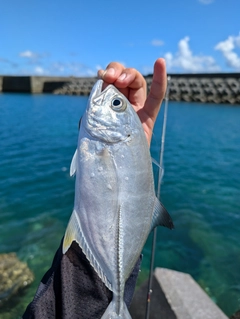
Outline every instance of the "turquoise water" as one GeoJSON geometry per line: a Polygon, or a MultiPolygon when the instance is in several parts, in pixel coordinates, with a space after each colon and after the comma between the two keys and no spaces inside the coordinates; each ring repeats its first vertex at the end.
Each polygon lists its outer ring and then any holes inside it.
{"type": "MultiPolygon", "coordinates": [[[[190,273],[225,313],[229,315],[240,308],[240,169],[240,108],[235,106],[169,102],[169,109],[164,160],[165,175],[161,189],[161,198],[174,220],[176,230],[172,231],[162,228],[158,229],[155,265],[190,273]]],[[[41,278],[50,266],[54,254],[62,237],[73,206],[74,192],[74,179],[69,177],[69,166],[77,143],[78,121],[84,110],[87,101],[86,97],[44,95],[5,94],[0,97],[0,253],[16,252],[19,258],[27,263],[35,275],[34,283],[0,310],[0,318],[19,318],[32,298],[41,278]]],[[[158,158],[160,145],[162,120],[161,115],[156,123],[151,150],[154,158],[158,158]]],[[[151,248],[151,236],[145,246],[140,282],[147,277],[151,248]]]]}

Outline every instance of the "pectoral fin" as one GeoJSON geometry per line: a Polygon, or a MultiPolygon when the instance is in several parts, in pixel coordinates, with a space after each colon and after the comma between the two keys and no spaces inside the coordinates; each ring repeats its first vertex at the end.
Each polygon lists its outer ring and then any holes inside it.
{"type": "Polygon", "coordinates": [[[155,227],[159,226],[163,226],[173,230],[174,227],[173,222],[170,215],[162,204],[158,199],[156,196],[155,201],[154,212],[151,227],[151,232],[155,227]]]}
{"type": "Polygon", "coordinates": [[[78,153],[77,148],[73,156],[70,168],[70,176],[72,176],[76,173],[77,167],[77,157],[78,153]]]}

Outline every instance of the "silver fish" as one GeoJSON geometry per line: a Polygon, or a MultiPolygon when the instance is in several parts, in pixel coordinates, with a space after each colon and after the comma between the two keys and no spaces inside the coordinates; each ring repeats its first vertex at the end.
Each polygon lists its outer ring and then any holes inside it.
{"type": "Polygon", "coordinates": [[[129,102],[112,84],[102,91],[102,80],[98,80],[92,90],[86,110],[82,118],[79,133],[78,145],[71,164],[70,175],[76,174],[74,208],[65,235],[63,245],[63,253],[66,253],[73,241],[77,242],[95,270],[104,283],[113,293],[113,298],[102,317],[104,319],[131,318],[123,298],[124,294],[125,283],[132,271],[137,261],[148,236],[152,229],[159,224],[173,229],[173,224],[170,216],[155,195],[151,159],[148,144],[140,121],[138,116],[129,102]]]}

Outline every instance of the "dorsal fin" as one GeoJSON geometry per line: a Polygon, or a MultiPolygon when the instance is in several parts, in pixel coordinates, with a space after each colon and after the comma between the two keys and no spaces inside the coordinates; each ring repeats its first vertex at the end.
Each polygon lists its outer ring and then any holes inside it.
{"type": "Polygon", "coordinates": [[[162,204],[158,199],[156,196],[155,201],[154,212],[151,227],[151,231],[157,226],[163,226],[173,230],[174,227],[173,222],[170,215],[162,204]]]}

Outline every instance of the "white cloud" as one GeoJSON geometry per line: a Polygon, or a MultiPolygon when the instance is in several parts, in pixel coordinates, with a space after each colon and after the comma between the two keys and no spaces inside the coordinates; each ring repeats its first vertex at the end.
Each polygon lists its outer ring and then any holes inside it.
{"type": "MultiPolygon", "coordinates": [[[[102,68],[101,65],[96,65],[95,67],[91,67],[80,62],[75,60],[75,61],[63,61],[55,61],[49,58],[50,55],[47,53],[40,53],[34,52],[30,50],[26,50],[19,53],[19,57],[23,58],[20,65],[24,65],[21,72],[25,74],[34,75],[41,75],[64,76],[74,76],[78,77],[85,76],[97,76],[97,71],[102,68]]],[[[0,57],[0,63],[3,62],[0,57]]]]}
{"type": "Polygon", "coordinates": [[[239,47],[240,47],[240,32],[238,37],[237,35],[235,38],[234,38],[236,46],[239,47]]]}
{"type": "Polygon", "coordinates": [[[55,73],[63,73],[65,71],[66,67],[64,63],[56,62],[54,63],[50,66],[51,71],[53,71],[55,73]]]}
{"type": "Polygon", "coordinates": [[[37,54],[29,50],[25,50],[27,51],[21,52],[19,54],[20,57],[29,58],[36,58],[37,56],[37,54]]]}
{"type": "Polygon", "coordinates": [[[35,63],[41,59],[48,57],[50,55],[47,53],[39,53],[28,50],[21,52],[19,54],[20,57],[25,58],[31,63],[35,63]]]}
{"type": "Polygon", "coordinates": [[[213,0],[199,0],[199,2],[203,4],[207,4],[207,5],[215,1],[213,0]]]}
{"type": "Polygon", "coordinates": [[[69,76],[80,76],[78,77],[85,76],[97,76],[97,72],[100,66],[98,65],[94,68],[90,68],[89,66],[79,62],[75,62],[71,61],[73,62],[55,62],[50,64],[48,69],[50,74],[54,75],[69,76]]]}
{"type": "Polygon", "coordinates": [[[223,55],[225,59],[228,66],[235,69],[240,70],[240,56],[235,52],[233,51],[238,47],[240,47],[240,35],[238,36],[230,36],[224,41],[220,42],[215,46],[215,50],[219,50],[223,55]]]}
{"type": "Polygon", "coordinates": [[[154,46],[160,46],[164,45],[164,42],[161,40],[157,39],[153,39],[151,42],[151,45],[154,46]]]}
{"type": "Polygon", "coordinates": [[[44,70],[45,69],[39,66],[36,66],[34,70],[34,73],[40,75],[41,75],[48,73],[44,70]]]}
{"type": "Polygon", "coordinates": [[[103,69],[101,65],[97,64],[99,65],[96,65],[96,70],[102,70],[103,69]]]}
{"type": "Polygon", "coordinates": [[[219,71],[219,68],[216,63],[213,57],[209,56],[199,55],[194,55],[190,49],[189,44],[190,37],[186,37],[182,39],[181,39],[178,44],[178,51],[175,55],[170,52],[166,53],[164,57],[165,57],[166,62],[168,70],[173,70],[191,72],[202,72],[219,71]]]}
{"type": "Polygon", "coordinates": [[[97,76],[97,72],[96,71],[91,69],[87,69],[86,72],[85,70],[86,76],[93,77],[97,76]]]}

